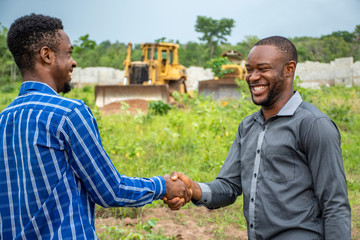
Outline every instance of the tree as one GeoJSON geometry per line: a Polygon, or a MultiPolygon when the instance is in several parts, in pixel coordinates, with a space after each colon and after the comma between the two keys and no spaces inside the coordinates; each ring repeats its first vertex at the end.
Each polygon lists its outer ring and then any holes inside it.
{"type": "Polygon", "coordinates": [[[353,33],[355,37],[355,40],[359,42],[360,42],[360,25],[357,25],[355,28],[354,32],[353,33]]]}
{"type": "Polygon", "coordinates": [[[0,87],[5,84],[10,83],[8,82],[19,80],[18,75],[20,75],[19,69],[17,68],[12,56],[7,46],[7,37],[8,29],[0,23],[0,87]]]}
{"type": "Polygon", "coordinates": [[[203,34],[203,36],[199,38],[200,40],[205,41],[206,41],[210,50],[210,58],[212,58],[215,48],[218,46],[219,42],[224,44],[227,40],[226,36],[229,36],[231,33],[231,31],[234,26],[234,20],[232,19],[227,18],[223,18],[219,20],[214,19],[203,16],[198,16],[197,19],[195,27],[195,31],[199,32],[203,34]]]}
{"type": "Polygon", "coordinates": [[[352,42],[355,38],[355,37],[354,33],[352,33],[345,31],[336,31],[329,35],[325,35],[328,36],[333,36],[337,38],[342,38],[347,42],[352,42]]]}
{"type": "Polygon", "coordinates": [[[195,66],[197,66],[206,67],[209,57],[207,53],[207,48],[205,44],[200,44],[196,42],[191,42],[191,41],[183,45],[180,45],[179,52],[179,62],[186,67],[195,66]]]}

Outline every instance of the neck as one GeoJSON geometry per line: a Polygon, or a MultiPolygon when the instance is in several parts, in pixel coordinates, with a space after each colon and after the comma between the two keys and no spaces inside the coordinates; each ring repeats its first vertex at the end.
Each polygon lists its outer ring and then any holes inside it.
{"type": "Polygon", "coordinates": [[[281,96],[280,96],[275,100],[273,104],[271,104],[268,106],[262,106],[261,108],[265,122],[268,118],[275,116],[294,94],[293,90],[286,92],[281,96]]]}
{"type": "Polygon", "coordinates": [[[38,74],[38,72],[27,71],[22,73],[23,82],[32,81],[44,83],[51,87],[56,93],[57,91],[57,87],[54,82],[55,81],[50,81],[51,78],[48,76],[43,75],[45,74],[38,74]]]}

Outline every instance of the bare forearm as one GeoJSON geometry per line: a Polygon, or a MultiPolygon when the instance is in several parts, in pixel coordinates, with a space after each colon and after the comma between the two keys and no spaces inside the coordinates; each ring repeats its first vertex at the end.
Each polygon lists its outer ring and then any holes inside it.
{"type": "Polygon", "coordinates": [[[193,181],[192,182],[192,188],[193,192],[192,199],[196,201],[199,201],[201,199],[202,193],[201,189],[198,183],[193,181]]]}

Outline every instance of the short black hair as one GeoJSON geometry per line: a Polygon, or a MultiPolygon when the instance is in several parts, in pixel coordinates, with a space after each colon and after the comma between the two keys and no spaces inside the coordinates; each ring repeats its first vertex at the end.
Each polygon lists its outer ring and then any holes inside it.
{"type": "Polygon", "coordinates": [[[7,38],[7,44],[9,49],[13,56],[15,61],[21,72],[31,70],[33,70],[35,63],[35,57],[39,52],[43,46],[47,46],[56,53],[58,50],[58,46],[60,42],[60,35],[59,30],[63,30],[62,22],[60,19],[40,14],[36,14],[32,13],[32,14],[24,16],[16,20],[10,27],[7,38]]]}
{"type": "Polygon", "coordinates": [[[296,48],[294,44],[288,39],[284,37],[280,36],[272,36],[263,39],[257,42],[254,46],[269,45],[276,46],[282,53],[285,57],[287,62],[292,61],[298,62],[298,57],[296,48]]]}

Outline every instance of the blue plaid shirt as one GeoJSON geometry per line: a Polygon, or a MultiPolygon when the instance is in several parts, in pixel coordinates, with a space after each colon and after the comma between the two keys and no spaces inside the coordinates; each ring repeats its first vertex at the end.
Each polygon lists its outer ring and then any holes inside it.
{"type": "Polygon", "coordinates": [[[0,239],[98,239],[95,232],[94,215],[95,203],[105,207],[116,206],[139,207],[161,198],[166,192],[165,180],[161,177],[145,178],[130,178],[118,173],[102,146],[96,122],[90,110],[82,101],[69,99],[60,96],[46,84],[35,82],[24,82],[21,86],[19,95],[0,115],[0,239]]]}

